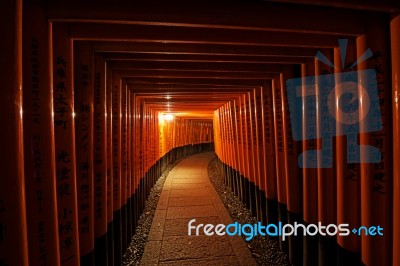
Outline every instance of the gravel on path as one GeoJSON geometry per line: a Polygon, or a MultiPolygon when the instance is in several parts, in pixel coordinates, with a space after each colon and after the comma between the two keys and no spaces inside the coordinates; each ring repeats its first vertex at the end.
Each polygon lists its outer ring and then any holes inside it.
{"type": "MultiPolygon", "coordinates": [[[[254,224],[258,222],[256,218],[251,215],[250,210],[247,209],[241,201],[232,191],[229,187],[224,184],[224,179],[219,170],[217,158],[215,157],[209,162],[208,169],[208,174],[210,179],[231,217],[233,221],[236,221],[241,224],[254,224]]],[[[279,244],[277,239],[273,239],[257,235],[250,241],[246,242],[251,252],[253,257],[259,265],[275,265],[283,266],[290,265],[288,255],[279,249],[279,244]]],[[[244,240],[245,236],[243,236],[244,240]]]]}
{"type": "Polygon", "coordinates": [[[143,212],[140,217],[136,229],[135,233],[132,238],[128,248],[123,256],[122,263],[123,266],[130,265],[139,265],[141,260],[148,237],[150,230],[157,206],[166,178],[171,170],[184,158],[181,158],[167,166],[166,170],[159,178],[154,186],[151,190],[148,198],[145,203],[145,206],[143,212]]]}

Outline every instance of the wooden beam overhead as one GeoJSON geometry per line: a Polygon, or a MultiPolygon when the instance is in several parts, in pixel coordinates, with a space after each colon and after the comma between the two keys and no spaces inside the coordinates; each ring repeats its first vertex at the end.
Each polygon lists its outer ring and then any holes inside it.
{"type": "Polygon", "coordinates": [[[265,32],[241,30],[206,28],[183,28],[167,26],[163,27],[135,25],[119,24],[87,23],[67,23],[70,37],[76,40],[91,40],[139,42],[162,43],[207,44],[262,46],[295,47],[330,48],[337,46],[337,39],[352,36],[341,35],[339,36],[324,34],[292,33],[272,31],[265,32]]]}
{"type": "Polygon", "coordinates": [[[248,30],[288,32],[343,35],[351,35],[355,36],[364,32],[364,23],[372,16],[378,15],[376,10],[390,11],[400,6],[396,3],[386,0],[373,3],[373,1],[323,1],[303,0],[299,1],[289,0],[277,1],[282,2],[290,2],[290,5],[262,2],[224,2],[208,1],[194,2],[189,5],[187,2],[175,1],[149,3],[132,1],[121,1],[116,5],[110,5],[108,1],[98,1],[94,4],[80,1],[48,1],[47,6],[47,13],[50,20],[57,21],[71,21],[102,22],[139,25],[146,25],[230,29],[243,29],[248,30]],[[344,9],[328,8],[323,6],[366,9],[370,12],[344,9]],[[315,4],[307,6],[296,4],[296,3],[315,4]],[[340,11],[340,19],[337,18],[340,11]]]}
{"type": "Polygon", "coordinates": [[[181,43],[158,43],[134,42],[121,42],[115,41],[111,42],[103,41],[91,41],[93,44],[93,50],[96,52],[116,52],[128,54],[133,53],[159,54],[178,55],[209,55],[232,56],[246,56],[269,57],[273,56],[286,57],[314,57],[317,51],[317,48],[303,47],[288,47],[266,46],[257,46],[235,45],[236,46],[215,44],[212,45],[208,44],[191,44],[189,45],[181,43]]]}
{"type": "Polygon", "coordinates": [[[234,63],[206,62],[166,62],[150,61],[142,62],[122,60],[111,60],[110,63],[111,68],[115,69],[132,70],[144,70],[165,71],[198,72],[214,72],[257,73],[278,73],[282,71],[282,65],[270,63],[266,64],[248,64],[234,63]]]}

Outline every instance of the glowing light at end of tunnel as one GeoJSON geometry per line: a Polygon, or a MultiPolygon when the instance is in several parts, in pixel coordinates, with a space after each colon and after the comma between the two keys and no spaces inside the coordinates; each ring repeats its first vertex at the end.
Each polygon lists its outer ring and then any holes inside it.
{"type": "Polygon", "coordinates": [[[159,113],[158,118],[160,124],[163,124],[164,120],[164,115],[161,113],[159,113]]]}
{"type": "Polygon", "coordinates": [[[164,117],[166,121],[172,121],[174,118],[175,117],[171,114],[165,114],[164,117]]]}
{"type": "Polygon", "coordinates": [[[76,113],[74,111],[72,114],[73,118],[75,118],[76,117],[76,113]]]}
{"type": "Polygon", "coordinates": [[[165,121],[169,122],[167,121],[172,121],[174,119],[174,115],[169,113],[159,113],[158,118],[160,124],[163,124],[165,121]]]}

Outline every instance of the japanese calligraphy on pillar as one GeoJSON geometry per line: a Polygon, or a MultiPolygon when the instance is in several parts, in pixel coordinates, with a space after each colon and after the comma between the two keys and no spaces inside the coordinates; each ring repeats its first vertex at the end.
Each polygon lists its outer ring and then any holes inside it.
{"type": "Polygon", "coordinates": [[[55,85],[54,96],[55,94],[54,109],[55,125],[57,128],[61,128],[65,130],[69,122],[67,118],[68,112],[68,104],[66,96],[67,89],[66,86],[66,71],[67,63],[65,58],[61,56],[58,56],[55,61],[55,74],[54,72],[55,80],[55,85]]]}
{"type": "Polygon", "coordinates": [[[273,113],[273,108],[271,96],[271,88],[266,88],[263,95],[264,99],[263,101],[264,103],[264,113],[265,113],[264,117],[265,137],[265,141],[269,144],[271,144],[273,139],[273,133],[272,118],[271,114],[273,113]]]}
{"type": "Polygon", "coordinates": [[[254,132],[258,132],[258,146],[262,147],[263,145],[263,140],[264,136],[263,136],[261,127],[263,123],[262,122],[263,117],[262,114],[262,96],[259,91],[258,93],[257,91],[256,98],[256,109],[257,115],[256,117],[257,123],[255,123],[257,127],[254,127],[254,132]]]}
{"type": "MultiPolygon", "coordinates": [[[[384,130],[374,133],[374,139],[372,145],[379,149],[381,153],[381,161],[373,166],[374,170],[373,174],[373,187],[372,189],[374,193],[378,193],[384,195],[390,195],[391,186],[388,185],[388,178],[392,178],[387,176],[387,171],[385,171],[385,163],[387,163],[387,158],[390,158],[391,154],[387,154],[387,150],[384,149],[385,143],[388,139],[386,135],[387,127],[389,127],[386,121],[391,121],[390,113],[385,111],[385,104],[390,105],[391,100],[385,97],[385,89],[388,85],[386,84],[383,59],[383,55],[380,51],[376,51],[371,59],[372,65],[376,73],[376,77],[379,97],[379,102],[371,102],[371,104],[379,104],[381,112],[382,122],[382,126],[384,130]]],[[[379,117],[379,113],[375,115],[379,117]]]]}
{"type": "Polygon", "coordinates": [[[121,206],[121,200],[120,195],[121,189],[120,185],[121,181],[121,166],[120,168],[121,161],[120,152],[121,116],[121,100],[120,95],[121,97],[120,87],[116,85],[113,86],[112,109],[112,142],[113,164],[113,191],[114,211],[119,210],[121,206]]]}
{"type": "Polygon", "coordinates": [[[250,95],[246,95],[246,103],[247,111],[246,109],[247,114],[246,119],[247,117],[247,149],[252,150],[253,148],[253,140],[254,142],[253,135],[253,130],[252,126],[253,122],[253,116],[252,112],[254,105],[251,103],[254,101],[248,100],[251,98],[250,95]]]}
{"type": "Polygon", "coordinates": [[[56,150],[56,168],[58,215],[59,227],[59,235],[61,259],[61,264],[66,264],[71,263],[77,259],[79,252],[77,249],[77,215],[75,207],[76,201],[75,164],[75,149],[73,146],[74,129],[73,118],[73,99],[70,81],[67,77],[67,71],[68,63],[66,58],[61,55],[56,55],[53,62],[54,70],[54,118],[55,128],[56,150]]]}
{"type": "Polygon", "coordinates": [[[278,152],[284,152],[284,147],[283,130],[282,109],[282,97],[280,85],[281,87],[280,81],[276,81],[274,90],[275,96],[275,109],[276,117],[275,115],[276,120],[275,122],[277,130],[276,131],[277,137],[276,135],[277,142],[278,152]]]}
{"type": "Polygon", "coordinates": [[[107,170],[106,174],[107,180],[107,222],[111,223],[113,219],[113,161],[112,138],[113,140],[112,133],[113,135],[112,128],[112,103],[113,93],[112,89],[111,80],[109,77],[111,74],[110,68],[107,68],[106,74],[107,78],[106,89],[106,136],[107,152],[106,150],[107,158],[107,170]]]}
{"type": "MultiPolygon", "coordinates": [[[[54,106],[55,127],[65,130],[69,121],[66,119],[67,113],[67,105],[68,107],[67,99],[65,94],[67,89],[65,83],[67,62],[64,57],[60,56],[56,58],[55,64],[56,68],[55,75],[55,89],[54,93],[55,97],[54,106]]],[[[59,150],[56,155],[57,169],[56,167],[57,187],[57,194],[59,198],[62,198],[71,195],[71,185],[66,181],[72,178],[71,158],[69,152],[65,150],[59,150]]],[[[73,210],[65,208],[60,212],[59,218],[60,222],[59,231],[60,237],[65,239],[62,243],[61,247],[64,249],[69,249],[71,242],[69,234],[72,233],[72,222],[68,219],[73,210]]]]}
{"type": "MultiPolygon", "coordinates": [[[[41,217],[36,221],[35,220],[39,244],[37,248],[39,255],[39,260],[42,265],[47,264],[48,251],[46,245],[47,238],[44,217],[43,209],[44,205],[43,176],[42,174],[43,170],[42,161],[43,163],[43,155],[42,146],[44,141],[40,132],[35,132],[32,136],[31,142],[34,165],[33,163],[33,178],[37,187],[35,192],[37,205],[37,217],[41,217]]],[[[40,125],[41,123],[41,113],[40,98],[41,94],[39,73],[40,69],[38,45],[39,45],[37,39],[33,37],[31,45],[31,67],[32,71],[31,96],[32,120],[33,124],[40,125]]]]}
{"type": "Polygon", "coordinates": [[[86,61],[90,60],[90,56],[83,52],[80,54],[77,47],[77,55],[75,71],[75,111],[76,115],[75,119],[76,131],[76,149],[77,153],[76,157],[77,165],[78,214],[79,224],[79,232],[81,256],[83,256],[90,252],[94,248],[93,243],[94,234],[93,207],[93,150],[93,91],[89,89],[91,83],[89,66],[86,61]],[[83,62],[78,62],[82,60],[83,62]]]}
{"type": "MultiPolygon", "coordinates": [[[[106,198],[106,181],[107,175],[106,151],[106,134],[105,130],[106,116],[105,117],[106,109],[105,95],[106,93],[104,84],[102,81],[102,72],[95,72],[94,77],[94,191],[94,216],[95,220],[102,224],[101,221],[105,220],[106,212],[105,214],[106,208],[105,204],[106,198]]],[[[107,230],[105,225],[103,230],[107,230]]],[[[105,234],[105,231],[101,232],[105,234]]]]}
{"type": "Polygon", "coordinates": [[[128,120],[127,113],[127,90],[126,85],[123,85],[121,89],[122,99],[122,122],[121,131],[122,143],[125,145],[121,145],[122,153],[121,163],[122,171],[121,182],[122,204],[123,206],[126,202],[127,198],[129,198],[129,193],[128,189],[129,189],[127,177],[128,171],[127,173],[128,167],[128,160],[127,156],[128,152],[127,137],[128,137],[127,132],[127,124],[128,120]]]}

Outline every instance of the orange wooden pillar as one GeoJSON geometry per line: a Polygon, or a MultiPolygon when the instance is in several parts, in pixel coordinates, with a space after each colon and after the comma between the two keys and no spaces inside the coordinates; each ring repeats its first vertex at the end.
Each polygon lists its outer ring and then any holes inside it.
{"type": "Polygon", "coordinates": [[[136,201],[137,193],[136,189],[137,189],[136,185],[137,169],[137,163],[136,152],[137,148],[136,143],[136,117],[135,100],[133,92],[130,89],[129,94],[130,99],[131,119],[131,155],[130,159],[131,171],[131,204],[132,226],[132,236],[135,232],[135,230],[137,223],[137,218],[136,211],[137,213],[136,201]]]}
{"type": "MultiPolygon", "coordinates": [[[[356,137],[344,135],[335,137],[335,145],[336,153],[334,159],[336,164],[337,208],[337,215],[336,224],[349,224],[350,228],[355,228],[360,226],[360,166],[358,163],[348,163],[347,158],[347,147],[348,143],[347,139],[356,137]]],[[[352,234],[347,236],[343,236],[337,235],[338,251],[337,264],[350,263],[359,263],[360,259],[360,237],[356,235],[352,234]]],[[[346,52],[346,59],[342,64],[339,47],[334,49],[334,57],[335,73],[349,71],[353,69],[346,70],[350,66],[356,61],[356,52],[355,41],[349,40],[346,52]],[[343,64],[346,69],[341,69],[343,64]]],[[[335,75],[335,86],[341,83],[342,79],[340,75],[335,75]]],[[[336,122],[336,132],[342,132],[342,123],[336,122]]],[[[341,113],[337,107],[336,112],[336,117],[341,117],[341,113]]],[[[339,91],[336,89],[336,100],[340,97],[339,91]]]]}
{"type": "Polygon", "coordinates": [[[225,143],[226,141],[225,136],[224,119],[222,107],[218,109],[219,125],[221,146],[221,161],[224,178],[225,184],[226,182],[226,172],[225,161],[226,147],[225,143]]]}
{"type": "Polygon", "coordinates": [[[122,257],[122,234],[121,211],[122,198],[121,195],[121,178],[122,174],[121,159],[121,122],[122,118],[121,103],[121,97],[122,93],[121,86],[121,79],[117,72],[113,71],[111,76],[112,80],[112,148],[113,166],[112,164],[113,172],[113,189],[112,193],[113,197],[113,230],[114,242],[113,240],[114,248],[114,264],[120,264],[122,257]]]}
{"type": "Polygon", "coordinates": [[[398,251],[400,248],[400,229],[398,225],[400,224],[400,166],[398,163],[398,159],[400,156],[400,142],[398,136],[400,136],[400,103],[399,105],[400,97],[400,54],[399,50],[400,42],[400,15],[391,20],[391,32],[392,74],[392,95],[393,103],[392,101],[393,115],[393,165],[393,250],[393,258],[392,265],[400,265],[400,254],[398,251]]]}
{"type": "MultiPolygon", "coordinates": [[[[232,149],[231,145],[230,126],[229,127],[230,119],[229,115],[228,104],[226,103],[222,106],[223,112],[224,122],[223,127],[225,131],[226,145],[226,170],[227,186],[233,191],[232,181],[231,160],[232,149]]],[[[190,135],[190,133],[186,135],[190,135]]]]}
{"type": "Polygon", "coordinates": [[[138,108],[137,99],[135,95],[132,90],[132,95],[131,95],[133,103],[133,128],[134,140],[133,157],[132,159],[134,168],[133,171],[133,188],[132,188],[134,195],[134,199],[132,208],[135,222],[134,225],[137,223],[139,215],[138,201],[139,195],[139,187],[138,187],[140,167],[140,154],[139,156],[140,149],[139,140],[140,138],[138,130],[139,124],[139,115],[138,108]]]}
{"type": "Polygon", "coordinates": [[[224,124],[223,126],[225,131],[226,151],[226,163],[227,181],[227,185],[233,190],[232,184],[232,180],[231,161],[231,156],[232,152],[230,131],[229,122],[230,119],[228,109],[227,102],[223,107],[224,124]]]}
{"type": "Polygon", "coordinates": [[[66,25],[62,24],[53,24],[52,31],[52,36],[53,54],[52,58],[53,64],[53,82],[55,141],[56,168],[57,178],[57,195],[58,215],[61,265],[78,265],[80,259],[78,235],[77,190],[76,179],[76,159],[75,138],[75,124],[73,78],[73,41],[68,38],[66,25]]]}
{"type": "MultiPolygon", "coordinates": [[[[317,169],[308,167],[306,166],[317,162],[317,158],[311,158],[304,153],[303,155],[303,219],[306,224],[318,224],[318,189],[317,191],[318,184],[317,169]]],[[[312,118],[315,117],[316,97],[302,97],[302,131],[303,137],[312,134],[312,130],[315,130],[316,126],[312,118]]],[[[317,237],[313,236],[305,236],[303,243],[303,265],[316,265],[318,257],[318,244],[317,237]]],[[[306,64],[302,64],[301,75],[302,77],[313,76],[315,75],[315,60],[309,60],[306,64]]],[[[309,140],[304,140],[302,143],[303,152],[317,149],[316,140],[313,139],[309,140]]],[[[304,96],[306,93],[306,87],[304,83],[302,90],[304,96]]]]}
{"type": "Polygon", "coordinates": [[[150,150],[151,154],[150,155],[150,180],[151,178],[150,185],[150,191],[153,186],[155,181],[155,158],[154,154],[156,141],[155,132],[154,133],[155,127],[154,116],[154,112],[150,107],[150,135],[151,139],[150,146],[151,144],[150,150]]]}
{"type": "MultiPolygon", "coordinates": [[[[0,55],[2,60],[0,74],[2,89],[0,93],[1,99],[0,109],[2,118],[1,122],[2,132],[2,137],[1,146],[3,147],[1,165],[3,172],[0,187],[0,264],[5,265],[28,265],[27,226],[26,222],[24,170],[24,158],[22,127],[22,17],[22,1],[7,1],[1,4],[0,21],[4,28],[1,32],[4,39],[0,45],[0,55]]],[[[37,206],[35,209],[37,213],[37,206]]]]}
{"type": "MultiPolygon", "coordinates": [[[[285,166],[286,172],[286,188],[287,210],[287,222],[291,224],[302,222],[302,175],[301,170],[298,165],[298,159],[301,148],[301,142],[293,140],[292,128],[286,84],[286,80],[299,75],[301,71],[299,64],[295,67],[285,67],[283,72],[280,77],[281,79],[281,86],[283,121],[282,125],[283,131],[283,135],[285,146],[285,154],[286,162],[285,166]]],[[[302,238],[301,234],[296,236],[289,236],[287,241],[290,262],[295,265],[302,264],[302,238]]]]}
{"type": "Polygon", "coordinates": [[[128,182],[127,161],[127,126],[127,87],[125,82],[121,79],[121,85],[120,89],[121,97],[121,139],[120,143],[121,151],[120,149],[121,155],[121,190],[120,188],[121,194],[121,222],[122,230],[121,228],[122,240],[122,249],[121,251],[123,255],[127,247],[127,228],[128,224],[127,217],[128,217],[127,208],[128,193],[127,186],[128,182]]]}
{"type": "MultiPolygon", "coordinates": [[[[331,224],[336,224],[336,174],[335,151],[333,143],[333,139],[335,128],[335,121],[329,113],[324,111],[327,107],[323,100],[324,95],[328,95],[334,88],[334,79],[328,76],[333,73],[334,69],[326,64],[319,61],[315,61],[315,86],[317,102],[316,107],[316,134],[318,155],[317,162],[318,166],[317,170],[318,180],[318,221],[324,226],[331,224]],[[331,164],[331,166],[327,166],[324,164],[331,164]],[[329,136],[324,138],[325,134],[329,136]]],[[[325,232],[323,232],[324,235],[319,234],[319,248],[318,252],[319,260],[319,264],[324,265],[328,263],[336,263],[337,252],[336,251],[336,237],[331,237],[325,232]]],[[[333,49],[327,49],[322,51],[323,55],[333,63],[333,49]]]]}
{"type": "Polygon", "coordinates": [[[254,216],[260,221],[259,213],[259,209],[258,192],[257,190],[259,185],[258,182],[258,174],[259,176],[258,165],[256,155],[256,147],[257,149],[256,142],[257,142],[255,129],[255,114],[256,116],[255,105],[254,92],[250,92],[247,94],[248,110],[249,117],[248,130],[249,134],[248,145],[249,154],[250,178],[251,182],[250,182],[251,206],[251,210],[254,216]]]}
{"type": "Polygon", "coordinates": [[[274,124],[275,126],[274,113],[274,106],[273,104],[274,100],[272,86],[272,81],[266,81],[263,85],[263,121],[263,134],[265,137],[264,163],[266,170],[266,182],[265,186],[266,196],[266,208],[267,216],[266,218],[268,223],[277,223],[278,221],[277,189],[277,178],[275,150],[275,131],[274,124]]]}
{"type": "Polygon", "coordinates": [[[224,181],[227,186],[228,184],[228,177],[227,160],[227,156],[228,150],[226,142],[226,134],[225,117],[225,113],[224,106],[223,106],[219,108],[219,113],[220,121],[219,119],[220,124],[221,136],[221,145],[222,143],[221,152],[221,160],[223,164],[223,171],[224,181]]]}
{"type": "MultiPolygon", "coordinates": [[[[280,158],[283,158],[283,164],[282,175],[280,175],[281,181],[282,182],[277,185],[281,185],[284,192],[280,192],[284,198],[284,202],[278,207],[280,207],[279,211],[280,221],[284,224],[288,222],[287,209],[288,199],[292,197],[298,197],[297,190],[292,188],[292,183],[287,181],[294,181],[295,176],[289,176],[288,167],[288,127],[290,127],[290,119],[288,109],[288,103],[286,89],[286,78],[293,77],[292,69],[286,67],[283,72],[280,73],[279,78],[281,106],[282,118],[281,128],[282,132],[283,148],[283,153],[280,158]],[[288,195],[291,191],[292,195],[288,195]]],[[[282,242],[280,248],[286,252],[288,251],[288,242],[282,242]]]]}
{"type": "Polygon", "coordinates": [[[243,94],[241,98],[241,114],[243,130],[242,133],[242,144],[244,164],[244,186],[246,196],[246,200],[245,204],[247,208],[251,210],[252,202],[251,204],[250,179],[250,175],[249,152],[248,146],[249,144],[249,132],[248,123],[249,125],[248,117],[247,112],[248,114],[247,107],[247,95],[243,94]]]}
{"type": "Polygon", "coordinates": [[[93,132],[94,128],[93,119],[93,103],[94,99],[93,80],[92,74],[93,68],[93,58],[91,48],[88,43],[75,43],[74,48],[74,92],[75,126],[75,144],[76,154],[77,176],[78,217],[79,233],[79,244],[81,260],[81,264],[86,265],[94,265],[94,194],[93,157],[93,132]]]}
{"type": "Polygon", "coordinates": [[[239,149],[240,157],[239,162],[240,160],[242,172],[241,171],[242,192],[242,202],[247,205],[248,194],[247,190],[246,175],[247,170],[246,169],[245,155],[244,146],[245,141],[243,113],[244,113],[243,106],[243,95],[241,95],[238,99],[237,103],[238,109],[237,113],[237,117],[239,121],[238,123],[239,131],[238,129],[239,139],[239,149]]]}
{"type": "MultiPolygon", "coordinates": [[[[228,103],[230,115],[231,117],[231,128],[233,152],[232,154],[233,166],[234,182],[235,192],[238,197],[241,197],[241,193],[240,176],[239,169],[238,154],[239,156],[238,149],[238,142],[236,114],[236,110],[235,101],[233,100],[228,103]]],[[[205,136],[207,132],[208,124],[209,123],[202,123],[203,127],[204,137],[203,135],[202,143],[207,142],[207,140],[205,136]]]]}
{"type": "Polygon", "coordinates": [[[221,156],[221,161],[223,165],[223,169],[224,181],[227,186],[227,174],[226,159],[227,155],[226,138],[225,117],[224,110],[223,106],[219,108],[219,113],[220,121],[219,119],[220,124],[221,136],[221,142],[222,146],[221,148],[221,152],[222,158],[221,156]]]}
{"type": "Polygon", "coordinates": [[[113,265],[114,261],[114,232],[113,228],[114,204],[114,189],[113,156],[113,95],[112,72],[111,67],[107,64],[105,65],[106,71],[105,83],[106,87],[106,125],[107,159],[107,251],[108,249],[107,256],[108,265],[113,265]]]}
{"type": "Polygon", "coordinates": [[[142,201],[141,205],[144,207],[148,190],[149,185],[148,184],[148,179],[149,159],[149,126],[148,109],[147,105],[143,100],[143,135],[143,147],[144,161],[143,176],[142,183],[143,181],[144,192],[142,196],[142,201]]]}
{"type": "Polygon", "coordinates": [[[142,200],[141,205],[144,206],[146,199],[148,191],[149,186],[148,181],[149,159],[149,125],[148,108],[145,102],[143,100],[143,135],[143,144],[142,142],[143,148],[144,160],[143,181],[144,192],[142,196],[142,200]]]}
{"type": "Polygon", "coordinates": [[[132,185],[132,158],[131,160],[132,152],[132,112],[132,108],[131,93],[127,86],[127,144],[126,142],[127,149],[127,157],[126,161],[127,167],[127,204],[127,244],[129,245],[132,235],[132,228],[133,224],[132,215],[132,185]]]}
{"type": "Polygon", "coordinates": [[[234,193],[236,193],[236,189],[234,181],[233,160],[233,139],[231,123],[232,118],[230,110],[229,102],[227,102],[224,106],[224,111],[226,120],[225,122],[225,126],[227,134],[228,159],[227,168],[229,178],[228,179],[228,184],[231,189],[234,193]]]}
{"type": "Polygon", "coordinates": [[[225,105],[226,118],[227,118],[226,124],[228,136],[228,141],[229,155],[228,160],[229,158],[228,165],[228,169],[230,177],[229,181],[231,189],[236,193],[235,179],[234,168],[234,148],[233,144],[234,142],[233,138],[232,117],[229,103],[228,101],[225,105]]]}
{"type": "Polygon", "coordinates": [[[141,112],[141,124],[142,126],[140,130],[141,138],[140,144],[142,148],[141,151],[142,161],[142,165],[140,178],[141,192],[140,205],[141,211],[143,208],[145,200],[145,196],[147,192],[147,184],[146,180],[147,166],[147,126],[146,107],[144,102],[141,98],[141,104],[140,102],[141,109],[140,114],[141,112]]]}
{"type": "Polygon", "coordinates": [[[107,195],[107,117],[106,115],[107,111],[105,74],[105,61],[99,54],[95,53],[94,56],[94,72],[93,72],[94,88],[94,161],[93,159],[94,167],[93,171],[94,175],[94,231],[95,261],[95,265],[98,265],[107,261],[107,195]]]}
{"type": "Polygon", "coordinates": [[[142,131],[141,133],[142,125],[142,121],[141,106],[140,99],[136,96],[138,95],[134,94],[135,108],[135,123],[136,145],[135,143],[136,150],[135,155],[137,159],[136,162],[135,180],[136,200],[136,211],[135,211],[137,219],[139,219],[139,215],[141,211],[140,198],[141,200],[142,190],[141,182],[143,165],[142,146],[142,131]]]}
{"type": "MultiPolygon", "coordinates": [[[[219,166],[220,166],[221,162],[221,141],[220,126],[220,122],[219,113],[218,109],[214,111],[213,121],[215,134],[216,138],[215,139],[215,153],[217,154],[219,166]]],[[[219,169],[221,175],[222,169],[219,169]]]]}
{"type": "Polygon", "coordinates": [[[265,88],[261,87],[254,91],[255,95],[256,123],[255,128],[257,141],[256,145],[257,149],[256,157],[258,162],[258,172],[259,192],[258,196],[259,202],[259,208],[260,216],[259,220],[264,224],[266,223],[266,170],[265,158],[266,150],[264,122],[265,117],[263,109],[264,103],[264,89],[265,88]]]}
{"type": "MultiPolygon", "coordinates": [[[[392,134],[392,117],[391,102],[392,94],[388,80],[390,76],[389,62],[390,58],[389,51],[390,51],[389,40],[387,29],[389,22],[388,18],[382,18],[371,21],[368,26],[366,34],[357,38],[357,57],[359,58],[369,47],[374,55],[371,58],[358,64],[359,95],[362,96],[362,88],[366,88],[370,89],[370,84],[368,80],[371,78],[365,71],[367,69],[375,69],[378,94],[379,100],[375,100],[371,95],[369,95],[371,107],[379,104],[382,122],[382,129],[378,132],[370,132],[366,133],[366,129],[374,122],[369,119],[360,120],[360,149],[361,147],[360,158],[362,162],[374,156],[373,151],[366,151],[363,145],[369,145],[380,151],[381,155],[378,163],[361,163],[361,225],[366,227],[379,225],[383,230],[383,236],[368,236],[363,233],[361,237],[362,262],[368,265],[387,265],[391,264],[392,258],[391,250],[392,246],[393,229],[392,224],[393,171],[392,150],[393,141],[392,134]]],[[[370,107],[365,101],[360,101],[360,118],[368,114],[370,107]]]]}
{"type": "MultiPolygon", "coordinates": [[[[24,88],[23,99],[24,106],[23,110],[24,130],[24,150],[26,207],[29,253],[29,263],[33,265],[60,265],[60,258],[57,216],[56,183],[54,134],[52,86],[50,76],[50,66],[49,25],[45,17],[43,6],[25,3],[24,7],[23,44],[23,84],[24,88]]],[[[22,228],[13,231],[13,240],[7,242],[7,247],[0,246],[0,250],[6,252],[10,255],[21,250],[10,244],[19,243],[15,240],[21,237],[17,234],[24,233],[22,228]],[[13,251],[8,251],[9,247],[13,251]]],[[[12,50],[20,47],[15,43],[10,47],[0,49],[5,54],[0,56],[6,60],[1,64],[9,69],[15,69],[12,62],[7,63],[13,54],[12,50]]],[[[11,130],[13,123],[4,121],[7,125],[3,135],[9,145],[13,143],[13,138],[18,137],[17,133],[7,137],[7,129],[11,130]]],[[[2,114],[7,114],[4,118],[11,119],[12,115],[21,112],[13,111],[6,111],[2,110],[2,114]]],[[[6,159],[14,157],[10,154],[4,158],[7,165],[4,170],[12,170],[13,166],[6,159]]],[[[1,45],[11,45],[7,42],[16,42],[15,37],[6,37],[1,45]]],[[[6,8],[1,10],[7,12],[7,16],[2,14],[0,19],[5,19],[14,13],[6,8]]],[[[6,104],[17,102],[13,100],[0,104],[1,108],[9,108],[6,104]]],[[[6,93],[10,85],[3,84],[2,93],[6,93]]],[[[10,187],[2,184],[1,187],[12,193],[10,187]]],[[[7,174],[16,177],[13,181],[18,181],[19,175],[15,174],[7,174]]],[[[12,76],[1,77],[2,83],[12,76]]],[[[5,149],[10,152],[19,151],[15,148],[5,149]]],[[[14,258],[24,259],[24,255],[20,254],[14,258]]],[[[16,265],[25,265],[21,262],[15,262],[16,265]]],[[[15,26],[20,27],[17,18],[15,26]]],[[[6,97],[2,95],[0,99],[6,99],[11,96],[6,97]]],[[[14,161],[22,162],[21,158],[14,161]]],[[[8,261],[10,266],[15,263],[8,261]]],[[[8,72],[2,70],[2,75],[8,72]]],[[[0,195],[7,195],[1,191],[0,195]]],[[[14,219],[14,226],[18,225],[14,219]]],[[[25,217],[19,213],[20,218],[25,217]]],[[[7,29],[11,31],[13,27],[7,29]]]]}
{"type": "MultiPolygon", "coordinates": [[[[275,76],[273,80],[272,87],[273,98],[274,118],[275,141],[276,163],[277,190],[278,208],[278,213],[279,221],[283,223],[283,224],[287,223],[287,204],[286,181],[287,171],[286,167],[287,163],[287,155],[286,132],[284,127],[286,116],[285,117],[284,101],[283,88],[284,90],[283,79],[283,73],[275,76]]],[[[279,240],[280,248],[281,250],[286,251],[287,249],[287,243],[282,241],[281,237],[279,240]]]]}
{"type": "Polygon", "coordinates": [[[236,144],[235,152],[237,168],[237,177],[238,195],[243,203],[244,198],[243,183],[242,177],[243,175],[243,166],[242,153],[241,144],[242,142],[241,138],[240,121],[239,122],[240,116],[240,107],[237,103],[237,99],[235,99],[232,104],[233,104],[233,118],[235,137],[235,146],[236,144]]]}
{"type": "Polygon", "coordinates": [[[223,159],[223,155],[224,149],[223,140],[222,121],[221,122],[222,118],[220,112],[221,107],[216,110],[217,123],[219,140],[219,153],[218,155],[221,168],[220,170],[222,175],[224,174],[223,159]]]}

